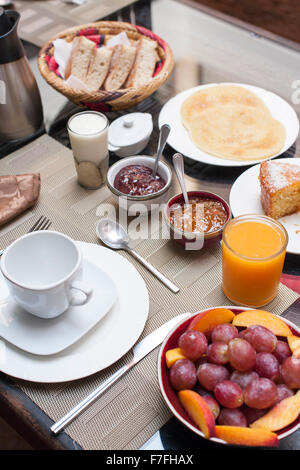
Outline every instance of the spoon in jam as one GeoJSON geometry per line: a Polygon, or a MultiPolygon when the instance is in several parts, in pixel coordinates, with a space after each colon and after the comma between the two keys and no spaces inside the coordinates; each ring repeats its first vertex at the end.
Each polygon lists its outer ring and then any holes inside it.
{"type": "Polygon", "coordinates": [[[170,127],[168,124],[164,124],[161,128],[160,130],[158,143],[158,147],[154,165],[153,169],[152,176],[155,177],[157,173],[158,163],[161,156],[165,147],[170,131],[170,127]]]}
{"type": "Polygon", "coordinates": [[[185,183],[184,172],[184,159],[182,155],[183,154],[177,153],[173,155],[173,164],[176,175],[181,188],[184,199],[185,204],[189,204],[189,202],[185,183]]]}
{"type": "Polygon", "coordinates": [[[122,226],[115,221],[111,219],[105,218],[107,219],[101,219],[97,225],[96,230],[98,236],[103,243],[107,246],[113,249],[118,250],[123,250],[129,253],[137,260],[143,265],[153,274],[166,286],[173,292],[177,293],[180,289],[174,284],[153,266],[149,262],[143,258],[136,252],[129,247],[129,238],[128,234],[122,226]]]}

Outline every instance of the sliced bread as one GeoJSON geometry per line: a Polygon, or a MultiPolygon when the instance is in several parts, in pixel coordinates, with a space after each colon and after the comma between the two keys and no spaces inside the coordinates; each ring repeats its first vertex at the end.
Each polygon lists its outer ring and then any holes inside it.
{"type": "Polygon", "coordinates": [[[109,68],[112,55],[112,49],[104,46],[105,47],[96,48],[93,50],[90,64],[85,82],[87,87],[92,91],[96,91],[100,89],[107,75],[109,68]]]}
{"type": "Polygon", "coordinates": [[[96,46],[94,42],[90,40],[83,36],[79,36],[72,40],[72,51],[68,62],[65,71],[65,76],[66,80],[71,74],[84,82],[85,82],[89,66],[93,51],[96,46]]]}
{"type": "Polygon", "coordinates": [[[143,38],[138,41],[136,56],[135,61],[124,87],[139,87],[145,84],[152,78],[157,60],[158,55],[156,50],[157,44],[155,41],[150,40],[143,38]]]}
{"type": "Polygon", "coordinates": [[[125,82],[132,67],[135,59],[136,51],[136,47],[131,45],[120,44],[113,47],[113,51],[111,60],[110,67],[107,77],[104,83],[104,89],[107,91],[116,90],[122,87],[125,82]]]}

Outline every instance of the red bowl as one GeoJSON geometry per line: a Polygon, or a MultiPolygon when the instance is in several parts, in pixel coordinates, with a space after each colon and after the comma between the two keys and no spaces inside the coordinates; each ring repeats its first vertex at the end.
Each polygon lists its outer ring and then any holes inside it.
{"type": "Polygon", "coordinates": [[[165,220],[170,230],[170,235],[173,240],[182,246],[187,250],[199,250],[205,247],[207,247],[221,240],[223,231],[225,227],[231,218],[231,210],[229,205],[226,201],[216,194],[205,191],[188,191],[188,197],[192,197],[196,196],[210,199],[218,201],[222,204],[227,214],[227,218],[223,226],[217,230],[210,232],[187,232],[175,227],[170,220],[170,208],[175,204],[181,204],[184,200],[183,194],[177,194],[170,199],[166,205],[164,212],[165,220]]]}
{"type": "MultiPolygon", "coordinates": [[[[196,313],[192,314],[187,318],[172,329],[165,339],[161,346],[158,356],[158,379],[161,392],[164,399],[171,412],[173,413],[175,417],[189,429],[199,436],[205,438],[203,434],[190,418],[182,406],[177,396],[177,392],[172,387],[169,377],[169,370],[166,364],[165,356],[167,351],[170,349],[178,347],[178,341],[180,336],[187,328],[193,318],[199,313],[206,312],[213,308],[209,308],[196,313]]],[[[295,421],[288,426],[276,432],[278,439],[282,439],[297,431],[300,427],[300,415],[295,421]]],[[[297,325],[282,317],[280,318],[291,328],[293,335],[300,337],[300,329],[297,325]]],[[[246,310],[252,310],[254,309],[243,307],[241,308],[229,306],[221,306],[215,308],[225,308],[231,310],[235,315],[246,310]]],[[[226,442],[216,437],[211,437],[210,440],[221,444],[230,445],[226,442]]]]}

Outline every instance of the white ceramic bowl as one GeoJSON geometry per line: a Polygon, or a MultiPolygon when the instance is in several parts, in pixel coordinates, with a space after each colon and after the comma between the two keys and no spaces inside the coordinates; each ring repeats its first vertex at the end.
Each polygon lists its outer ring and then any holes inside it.
{"type": "MultiPolygon", "coordinates": [[[[165,354],[167,350],[178,347],[178,340],[180,336],[187,328],[194,317],[200,313],[206,312],[212,309],[213,307],[211,307],[193,314],[178,324],[170,331],[161,345],[157,360],[158,380],[161,392],[167,406],[174,415],[181,423],[200,437],[205,438],[201,430],[197,427],[187,415],[179,401],[177,396],[177,392],[172,387],[169,377],[169,371],[166,364],[165,354]]],[[[280,440],[292,434],[300,428],[300,415],[294,422],[282,429],[276,432],[279,440],[280,440]]],[[[247,310],[253,310],[253,308],[233,306],[219,306],[214,308],[223,308],[231,310],[235,315],[247,310]]],[[[286,323],[292,330],[293,334],[300,337],[300,328],[290,321],[283,317],[280,317],[282,321],[286,323]]],[[[216,437],[211,437],[210,440],[220,444],[229,445],[228,443],[216,437]]]]}
{"type": "Polygon", "coordinates": [[[130,165],[143,165],[153,169],[155,160],[153,157],[144,155],[138,155],[124,158],[111,166],[107,173],[107,185],[116,200],[123,209],[127,210],[129,215],[136,215],[140,213],[146,213],[157,209],[159,205],[168,201],[172,178],[172,173],[170,167],[165,163],[159,160],[158,169],[158,174],[166,181],[166,185],[160,190],[152,194],[137,196],[132,196],[121,192],[115,188],[114,183],[115,178],[119,171],[123,168],[130,165]]]}

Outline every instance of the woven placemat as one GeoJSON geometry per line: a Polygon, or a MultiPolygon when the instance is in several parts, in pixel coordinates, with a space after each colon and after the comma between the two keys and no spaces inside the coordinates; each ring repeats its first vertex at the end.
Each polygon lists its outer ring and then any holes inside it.
{"type": "Polygon", "coordinates": [[[18,10],[21,14],[20,23],[18,29],[18,33],[21,39],[24,39],[40,47],[53,36],[66,29],[77,25],[89,23],[105,17],[133,3],[136,0],[87,0],[81,4],[69,3],[58,0],[27,1],[20,0],[14,2],[14,8],[18,10]]]}
{"type": "MultiPolygon", "coordinates": [[[[95,191],[88,191],[78,185],[71,151],[47,135],[45,135],[0,161],[0,174],[15,174],[34,171],[41,172],[42,190],[38,205],[0,231],[0,246],[5,246],[26,232],[39,215],[47,215],[52,221],[52,228],[65,233],[77,240],[99,244],[95,234],[95,226],[104,203],[113,203],[109,190],[105,187],[95,191]]],[[[170,414],[161,396],[156,375],[156,362],[158,349],[156,349],[113,386],[87,410],[67,427],[66,432],[85,449],[105,449],[109,450],[138,449],[170,418],[170,414]]],[[[137,251],[177,284],[181,289],[176,296],[126,253],[119,252],[132,262],[143,277],[147,285],[150,298],[150,307],[149,316],[142,337],[146,335],[174,316],[184,312],[195,312],[210,306],[226,305],[230,304],[221,289],[221,250],[219,245],[199,253],[185,252],[170,241],[159,238],[160,224],[154,225],[150,228],[151,238],[135,240],[134,244],[137,251]]],[[[16,380],[17,385],[46,413],[55,421],[68,411],[130,358],[130,352],[113,366],[90,377],[73,382],[58,384],[37,384],[16,380]]],[[[277,297],[266,309],[279,315],[298,298],[297,294],[281,283],[277,297]]]]}

